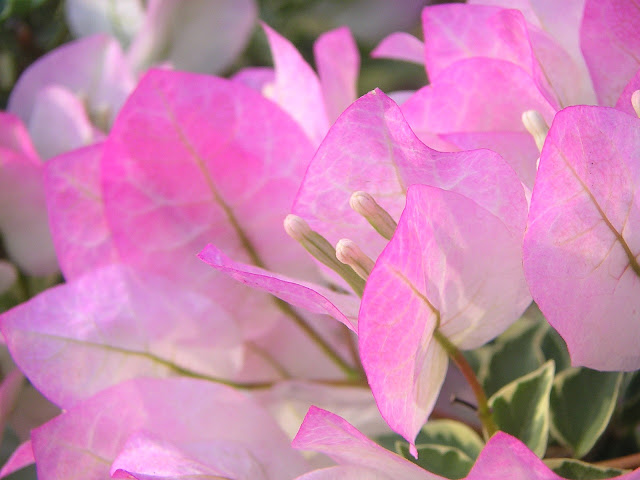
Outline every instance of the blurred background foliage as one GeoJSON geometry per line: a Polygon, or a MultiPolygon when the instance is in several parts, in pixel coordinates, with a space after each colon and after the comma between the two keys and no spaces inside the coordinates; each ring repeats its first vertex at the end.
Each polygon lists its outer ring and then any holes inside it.
{"type": "MultiPolygon", "coordinates": [[[[21,72],[36,59],[56,47],[73,39],[65,22],[64,9],[64,0],[0,0],[0,109],[4,109],[11,90],[21,72]]],[[[367,7],[375,8],[376,0],[258,0],[259,18],[294,43],[308,62],[313,66],[313,43],[321,33],[344,24],[347,12],[352,19],[359,11],[365,11],[367,7]]],[[[381,39],[393,30],[368,29],[360,21],[360,30],[356,35],[362,59],[359,93],[363,94],[377,86],[384,91],[415,89],[424,85],[428,79],[422,66],[397,61],[374,59],[370,58],[371,51],[381,39]]],[[[272,66],[271,58],[265,35],[257,24],[244,52],[225,74],[230,74],[246,66],[272,66]]],[[[418,15],[413,25],[403,29],[418,37],[423,38],[418,15]]],[[[453,0],[415,0],[424,5],[438,3],[449,3],[453,0]]]]}

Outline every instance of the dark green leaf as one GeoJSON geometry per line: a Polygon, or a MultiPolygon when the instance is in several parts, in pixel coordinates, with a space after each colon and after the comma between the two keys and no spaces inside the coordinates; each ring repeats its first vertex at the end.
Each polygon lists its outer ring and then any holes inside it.
{"type": "Polygon", "coordinates": [[[494,419],[499,429],[520,439],[535,453],[540,457],[544,455],[547,445],[549,425],[549,396],[553,382],[554,370],[554,362],[550,360],[537,370],[515,380],[502,388],[489,399],[489,405],[493,412],[494,419]]]}
{"type": "Polygon", "coordinates": [[[546,465],[557,474],[564,478],[571,480],[577,480],[606,479],[622,475],[626,471],[613,468],[601,467],[573,459],[567,459],[559,458],[545,460],[546,465]]]}
{"type": "Polygon", "coordinates": [[[551,412],[551,433],[559,442],[572,450],[575,457],[580,458],[587,454],[596,442],[607,426],[615,407],[622,378],[622,373],[600,372],[585,368],[572,368],[559,373],[554,382],[550,398],[551,412]]]}
{"type": "Polygon", "coordinates": [[[410,454],[408,445],[405,443],[400,443],[397,448],[402,456],[415,463],[426,470],[450,479],[459,479],[463,478],[468,474],[474,463],[474,459],[469,458],[466,454],[457,448],[439,445],[426,445],[420,444],[416,445],[418,453],[418,458],[416,459],[410,454]]]}

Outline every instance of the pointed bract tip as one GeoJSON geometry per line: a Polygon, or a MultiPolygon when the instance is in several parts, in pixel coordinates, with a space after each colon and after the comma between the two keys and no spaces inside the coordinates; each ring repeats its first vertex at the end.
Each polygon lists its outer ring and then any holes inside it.
{"type": "Polygon", "coordinates": [[[640,90],[637,90],[632,93],[631,98],[631,103],[633,108],[636,113],[637,116],[640,117],[640,90]]]}
{"type": "Polygon", "coordinates": [[[549,127],[540,113],[535,110],[527,110],[522,115],[522,122],[526,129],[533,137],[539,151],[541,152],[549,129],[549,127]]]}
{"type": "Polygon", "coordinates": [[[357,191],[352,194],[349,202],[352,209],[364,217],[373,227],[379,233],[387,240],[391,240],[397,227],[397,224],[390,214],[379,205],[371,195],[363,191],[357,191]]]}
{"type": "Polygon", "coordinates": [[[284,221],[284,228],[287,234],[296,241],[301,242],[306,238],[308,238],[312,231],[310,227],[305,220],[298,216],[293,214],[288,214],[284,221]]]}
{"type": "Polygon", "coordinates": [[[418,458],[418,452],[416,447],[414,443],[411,443],[410,446],[410,452],[412,456],[416,459],[418,458]]]}
{"type": "Polygon", "coordinates": [[[336,255],[339,261],[351,267],[362,279],[366,281],[371,273],[375,264],[373,260],[366,255],[358,246],[356,243],[348,239],[341,239],[336,246],[336,255]]]}

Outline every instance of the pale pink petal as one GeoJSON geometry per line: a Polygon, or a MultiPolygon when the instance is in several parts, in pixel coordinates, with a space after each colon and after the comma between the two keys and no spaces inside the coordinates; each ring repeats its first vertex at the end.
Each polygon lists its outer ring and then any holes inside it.
{"type": "Polygon", "coordinates": [[[263,392],[256,392],[256,396],[259,402],[267,408],[287,434],[294,438],[307,412],[312,405],[335,413],[353,425],[366,435],[375,436],[391,433],[389,427],[381,417],[369,388],[365,386],[333,385],[293,380],[280,382],[273,388],[263,392]]]}
{"type": "Polygon", "coordinates": [[[374,58],[386,58],[406,61],[424,65],[424,43],[412,35],[405,32],[396,32],[383,39],[377,47],[372,51],[371,56],[374,58]]]}
{"type": "Polygon", "coordinates": [[[405,192],[411,184],[427,184],[459,192],[470,197],[504,220],[507,225],[525,225],[526,205],[522,188],[514,173],[497,154],[486,151],[478,151],[459,153],[439,153],[427,147],[415,136],[396,104],[378,89],[357,100],[335,123],[317,152],[308,170],[293,208],[294,213],[306,219],[312,227],[334,244],[341,238],[348,238],[357,243],[369,257],[376,258],[386,242],[367,222],[349,206],[349,198],[355,191],[364,190],[371,194],[392,217],[398,219],[405,203],[405,192]]]}
{"type": "Polygon", "coordinates": [[[42,165],[36,157],[29,157],[17,152],[0,147],[0,229],[9,258],[30,275],[47,275],[57,271],[57,261],[50,235],[43,188],[42,165]]]}
{"type": "Polygon", "coordinates": [[[0,294],[4,293],[7,290],[14,284],[17,278],[17,271],[14,265],[4,260],[0,260],[0,294]]]}
{"type": "Polygon", "coordinates": [[[104,129],[108,128],[115,115],[133,86],[133,77],[127,68],[119,44],[113,39],[103,35],[96,35],[65,44],[37,60],[22,74],[11,93],[8,104],[8,110],[17,115],[26,123],[30,122],[39,91],[48,86],[56,85],[64,88],[84,102],[89,116],[93,118],[95,124],[104,129]]]}
{"type": "Polygon", "coordinates": [[[237,83],[209,76],[157,70],[146,75],[121,112],[106,143],[102,164],[102,181],[106,218],[121,260],[139,268],[161,274],[180,283],[198,288],[225,306],[242,326],[247,336],[259,335],[273,326],[282,316],[272,297],[248,290],[216,272],[198,259],[197,255],[207,243],[212,242],[234,259],[305,280],[314,280],[317,276],[313,262],[286,234],[282,226],[312,153],[312,147],[302,131],[288,115],[256,92],[237,83]]]}
{"type": "Polygon", "coordinates": [[[8,112],[0,112],[0,147],[12,150],[27,157],[34,159],[39,159],[38,155],[33,145],[26,127],[18,117],[8,112]]]}
{"type": "Polygon", "coordinates": [[[133,41],[128,53],[129,60],[138,72],[162,61],[167,61],[178,69],[209,73],[217,73],[227,68],[245,46],[255,25],[257,13],[257,6],[253,0],[192,0],[185,2],[178,0],[152,0],[148,2],[145,21],[133,41]]]}
{"type": "Polygon", "coordinates": [[[64,478],[71,480],[108,478],[111,464],[122,451],[128,439],[139,432],[174,445],[178,450],[209,443],[216,448],[208,453],[215,462],[224,452],[215,453],[225,443],[244,446],[262,467],[268,480],[284,480],[294,478],[307,470],[306,464],[298,453],[290,448],[288,440],[269,415],[247,395],[227,387],[203,381],[184,379],[139,379],[123,383],[102,392],[76,406],[33,432],[33,448],[38,466],[38,479],[49,480],[64,478]]]}
{"type": "Polygon", "coordinates": [[[94,128],[88,116],[82,101],[68,90],[55,84],[44,87],[38,91],[28,123],[29,132],[38,152],[43,159],[48,159],[65,152],[90,144],[99,139],[94,134],[94,128]]]}
{"type": "Polygon", "coordinates": [[[4,427],[9,416],[16,406],[16,403],[25,383],[24,377],[19,369],[14,369],[5,376],[0,385],[0,429],[4,432],[4,427]]]}
{"type": "Polygon", "coordinates": [[[237,281],[254,288],[265,291],[281,299],[294,306],[303,308],[313,313],[330,315],[352,330],[357,332],[357,317],[359,306],[359,298],[353,295],[339,293],[323,286],[302,281],[273,273],[257,267],[232,261],[214,245],[209,244],[199,255],[202,260],[218,270],[225,273],[237,281]]]}
{"type": "Polygon", "coordinates": [[[263,94],[269,90],[275,81],[275,72],[273,68],[267,67],[247,67],[239,71],[231,77],[233,81],[236,81],[245,85],[263,94]]]}
{"type": "Polygon", "coordinates": [[[5,313],[0,317],[2,330],[13,358],[34,385],[55,403],[66,408],[104,388],[127,379],[143,376],[197,375],[210,376],[229,376],[240,368],[241,354],[239,333],[225,312],[205,297],[180,288],[164,279],[136,273],[116,265],[90,273],[73,282],[49,289],[31,300],[5,313]]]}
{"type": "Polygon", "coordinates": [[[292,116],[302,127],[305,132],[316,146],[324,137],[330,125],[323,96],[323,90],[318,77],[291,43],[268,26],[263,24],[264,30],[271,49],[275,72],[275,82],[267,96],[292,116]]]}
{"type": "Polygon", "coordinates": [[[71,280],[96,268],[117,262],[118,257],[111,240],[111,234],[105,218],[101,187],[100,164],[103,151],[103,144],[96,145],[73,151],[53,159],[45,164],[45,190],[52,233],[61,269],[67,281],[71,280]]]}
{"type": "Polygon", "coordinates": [[[412,442],[433,408],[446,373],[447,354],[432,336],[436,328],[456,345],[465,349],[478,347],[497,335],[518,318],[530,302],[521,264],[521,242],[523,231],[516,235],[499,219],[473,201],[458,194],[431,187],[415,185],[409,189],[406,206],[395,235],[379,258],[368,280],[361,306],[359,324],[359,349],[368,380],[382,414],[393,429],[412,442]]]}
{"type": "Polygon", "coordinates": [[[411,480],[441,480],[442,478],[423,469],[401,457],[392,453],[370,440],[346,421],[338,416],[316,407],[311,406],[298,433],[292,444],[294,448],[324,453],[340,464],[350,465],[368,468],[396,479],[411,480]]]}
{"type": "Polygon", "coordinates": [[[609,106],[614,106],[624,88],[638,70],[640,66],[640,11],[634,2],[624,2],[613,0],[586,0],[580,33],[581,48],[590,72],[600,105],[609,106]]]}
{"type": "Polygon", "coordinates": [[[314,55],[329,123],[333,123],[338,117],[357,97],[357,85],[360,63],[360,57],[355,40],[347,26],[324,33],[314,42],[314,55]]]}
{"type": "MultiPolygon", "coordinates": [[[[550,125],[556,111],[540,92],[532,78],[524,71],[510,62],[479,58],[475,58],[457,62],[441,73],[436,82],[420,90],[410,99],[402,105],[402,111],[418,137],[429,145],[434,135],[444,135],[474,132],[486,134],[484,139],[490,141],[484,146],[495,149],[490,135],[496,135],[495,147],[498,151],[505,143],[504,134],[515,132],[528,134],[521,120],[522,113],[528,110],[537,110],[550,125]],[[500,92],[499,96],[486,92],[500,92]]],[[[532,183],[531,173],[539,156],[532,138],[522,143],[522,151],[519,155],[516,148],[505,150],[505,158],[516,171],[520,179],[531,189],[532,183]]]]}
{"type": "Polygon", "coordinates": [[[201,442],[190,442],[179,448],[169,441],[163,441],[156,437],[145,433],[139,433],[131,436],[126,442],[121,452],[111,465],[111,478],[134,478],[140,480],[169,479],[192,479],[196,477],[216,479],[236,478],[262,480],[277,480],[273,477],[267,477],[263,467],[253,454],[243,444],[226,440],[212,440],[201,442]]]}
{"type": "Polygon", "coordinates": [[[31,441],[29,440],[21,444],[13,453],[9,459],[0,470],[0,478],[4,478],[12,473],[28,466],[36,462],[35,461],[31,441]]]}
{"type": "Polygon", "coordinates": [[[346,466],[337,466],[314,471],[297,478],[296,480],[395,480],[394,477],[378,471],[364,467],[346,466]]]}
{"type": "Polygon", "coordinates": [[[640,225],[640,215],[637,185],[640,181],[637,157],[640,140],[638,119],[613,109],[579,106],[566,109],[558,114],[547,137],[533,194],[524,251],[524,264],[532,294],[548,321],[556,328],[566,341],[574,364],[602,370],[634,370],[640,367],[640,357],[637,346],[640,342],[640,330],[637,326],[640,313],[640,298],[637,294],[640,283],[640,270],[637,266],[640,238],[637,231],[640,225]]]}

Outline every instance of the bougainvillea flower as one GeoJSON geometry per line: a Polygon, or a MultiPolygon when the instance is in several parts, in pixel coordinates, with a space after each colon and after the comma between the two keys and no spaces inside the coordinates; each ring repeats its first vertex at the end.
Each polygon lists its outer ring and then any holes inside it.
{"type": "MultiPolygon", "coordinates": [[[[421,140],[435,148],[448,151],[475,148],[489,148],[501,154],[516,171],[529,190],[533,187],[538,150],[520,120],[522,114],[529,109],[538,110],[549,125],[557,110],[572,104],[595,104],[597,91],[599,102],[613,106],[626,88],[627,97],[640,86],[628,87],[637,69],[635,44],[621,39],[633,38],[639,13],[631,4],[618,8],[616,2],[581,1],[565,2],[558,6],[536,1],[507,2],[500,0],[477,1],[469,5],[450,4],[427,7],[423,12],[423,25],[425,33],[425,64],[431,83],[403,104],[403,112],[421,140]],[[607,78],[607,88],[592,85],[598,77],[607,78]],[[606,42],[600,41],[602,31],[607,31],[606,42]],[[624,19],[625,28],[620,28],[619,17],[624,19]],[[518,7],[521,12],[500,7],[518,7]],[[618,50],[623,43],[627,52],[618,50]]],[[[629,108],[627,99],[622,106],[629,108]]]]}
{"type": "Polygon", "coordinates": [[[356,44],[349,30],[344,27],[324,33],[317,40],[314,45],[314,54],[318,71],[318,76],[291,43],[268,26],[262,24],[273,56],[274,68],[271,74],[269,70],[250,68],[238,73],[235,79],[260,91],[290,114],[302,127],[314,144],[318,145],[324,137],[329,127],[346,107],[356,99],[356,88],[360,59],[356,44]]]}
{"type": "Polygon", "coordinates": [[[197,0],[186,3],[174,0],[152,0],[143,4],[137,0],[121,1],[113,4],[106,0],[93,1],[83,0],[71,0],[65,3],[65,14],[75,36],[86,36],[98,33],[106,33],[116,37],[127,51],[128,59],[135,70],[140,71],[160,62],[168,62],[177,69],[211,73],[224,71],[242,50],[248,41],[256,20],[257,8],[253,0],[231,0],[219,1],[197,0]]]}
{"type": "Polygon", "coordinates": [[[10,259],[27,273],[33,275],[45,275],[53,273],[57,270],[57,263],[49,229],[43,187],[42,164],[21,121],[13,115],[0,112],[0,230],[2,234],[4,246],[10,259]]]}
{"type": "Polygon", "coordinates": [[[307,414],[292,444],[294,448],[319,452],[326,454],[339,464],[345,466],[327,470],[322,475],[318,473],[305,475],[300,479],[319,479],[326,480],[334,478],[342,478],[342,472],[354,475],[358,472],[361,476],[349,477],[345,478],[360,478],[418,480],[439,480],[443,478],[419,467],[413,463],[385,449],[368,438],[342,418],[332,413],[312,406],[307,414]],[[376,471],[373,477],[367,476],[376,471]]]}
{"type": "Polygon", "coordinates": [[[240,368],[242,359],[240,332],[227,313],[207,298],[179,287],[165,279],[114,265],[96,270],[69,283],[52,288],[0,316],[2,332],[15,362],[41,392],[60,407],[67,408],[109,386],[128,379],[143,376],[163,376],[186,375],[208,377],[230,376],[240,368]]]}
{"type": "Polygon", "coordinates": [[[8,110],[20,117],[27,127],[35,144],[44,159],[58,154],[99,140],[110,127],[116,114],[134,85],[134,78],[128,67],[118,43],[111,38],[101,34],[64,45],[52,51],[35,62],[21,75],[11,93],[8,104],[8,110]]]}
{"type": "Polygon", "coordinates": [[[120,384],[81,403],[34,431],[32,435],[33,452],[37,463],[38,477],[44,480],[64,478],[70,479],[114,477],[148,479],[156,471],[156,478],[176,478],[182,474],[195,473],[197,462],[201,472],[226,478],[255,478],[267,480],[292,479],[309,469],[301,456],[290,448],[288,440],[269,415],[246,395],[228,387],[191,379],[139,379],[120,384]],[[241,476],[249,472],[260,474],[255,477],[241,476]]]}
{"type": "MultiPolygon", "coordinates": [[[[367,282],[359,317],[359,347],[364,368],[381,413],[393,429],[412,442],[432,410],[445,377],[448,361],[448,353],[434,336],[436,330],[460,349],[474,349],[491,340],[519,318],[531,300],[521,266],[524,223],[508,223],[471,199],[457,193],[427,186],[416,185],[409,188],[406,205],[394,237],[380,256],[367,282]]],[[[524,202],[522,190],[515,201],[524,202]]]]}
{"type": "Polygon", "coordinates": [[[365,191],[372,195],[393,218],[398,219],[405,204],[407,187],[414,184],[433,185],[469,196],[499,217],[508,218],[507,225],[524,224],[526,215],[526,204],[517,200],[523,189],[513,172],[499,155],[488,151],[474,151],[459,153],[441,153],[426,147],[415,135],[404,118],[398,106],[379,89],[364,96],[350,106],[333,126],[312,160],[292,209],[294,213],[307,220],[311,227],[335,245],[342,238],[350,238],[370,257],[375,259],[387,242],[350,205],[350,197],[354,192],[365,191]]]}
{"type": "Polygon", "coordinates": [[[118,262],[118,255],[111,239],[111,234],[105,217],[101,186],[101,162],[103,150],[103,142],[68,152],[48,161],[44,166],[45,184],[45,191],[52,235],[61,270],[66,280],[70,281],[97,268],[118,262]]]}
{"type": "Polygon", "coordinates": [[[557,114],[544,146],[533,195],[524,249],[525,270],[532,294],[545,316],[567,343],[573,363],[601,370],[634,370],[640,368],[640,355],[637,348],[640,341],[640,307],[637,292],[640,282],[640,268],[637,260],[640,249],[640,238],[636,232],[640,219],[637,180],[639,174],[638,153],[640,146],[640,119],[609,108],[578,106],[568,108],[557,114]]]}

